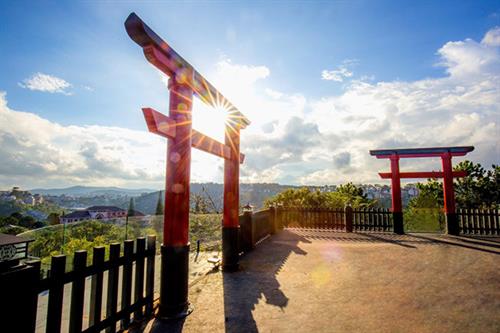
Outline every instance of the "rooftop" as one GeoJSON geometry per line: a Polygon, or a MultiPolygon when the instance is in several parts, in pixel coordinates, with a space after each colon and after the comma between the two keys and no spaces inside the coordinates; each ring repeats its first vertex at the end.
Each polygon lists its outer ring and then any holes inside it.
{"type": "Polygon", "coordinates": [[[62,218],[78,218],[89,217],[90,215],[88,211],[89,210],[77,210],[62,216],[62,218]]]}
{"type": "Polygon", "coordinates": [[[13,235],[0,233],[0,246],[6,245],[9,244],[15,244],[27,242],[31,242],[32,240],[17,236],[13,235]]]}
{"type": "Polygon", "coordinates": [[[114,206],[92,206],[85,209],[88,211],[124,211],[124,209],[114,206]]]}

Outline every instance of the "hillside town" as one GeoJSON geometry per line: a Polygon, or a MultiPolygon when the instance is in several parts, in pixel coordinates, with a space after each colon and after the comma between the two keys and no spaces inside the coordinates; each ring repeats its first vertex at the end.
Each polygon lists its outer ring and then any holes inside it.
{"type": "Polygon", "coordinates": [[[38,204],[42,204],[44,202],[44,198],[40,193],[33,194],[26,190],[22,190],[18,187],[14,187],[10,190],[0,191],[0,202],[12,202],[19,203],[31,206],[38,204]]]}

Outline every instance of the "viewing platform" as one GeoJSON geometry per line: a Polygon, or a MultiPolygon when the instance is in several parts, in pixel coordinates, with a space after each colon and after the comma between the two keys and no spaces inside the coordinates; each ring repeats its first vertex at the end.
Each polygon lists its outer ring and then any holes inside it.
{"type": "Polygon", "coordinates": [[[465,236],[459,237],[434,234],[413,234],[399,235],[375,232],[348,233],[329,230],[288,228],[263,240],[255,249],[241,258],[239,271],[234,273],[210,272],[190,286],[189,299],[195,311],[184,320],[174,323],[151,320],[130,332],[292,332],[298,330],[305,332],[495,332],[500,326],[500,275],[498,268],[500,249],[500,237],[465,236]]]}

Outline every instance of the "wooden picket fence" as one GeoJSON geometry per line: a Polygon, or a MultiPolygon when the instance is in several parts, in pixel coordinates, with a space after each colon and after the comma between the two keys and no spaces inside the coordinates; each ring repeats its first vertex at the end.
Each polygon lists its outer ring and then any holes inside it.
{"type": "MultiPolygon", "coordinates": [[[[243,239],[243,243],[248,239],[249,249],[258,241],[284,227],[334,230],[352,232],[393,232],[393,214],[389,209],[381,208],[369,208],[353,209],[349,207],[342,209],[299,207],[272,207],[267,209],[241,216],[243,239]]],[[[474,209],[457,209],[457,215],[461,234],[468,235],[500,235],[500,215],[498,209],[488,209],[484,210],[474,209]]]]}
{"type": "Polygon", "coordinates": [[[379,208],[353,209],[349,207],[342,209],[318,208],[298,207],[284,207],[280,216],[282,221],[278,221],[285,227],[324,229],[330,229],[342,231],[392,231],[393,227],[392,222],[392,214],[389,209],[379,208]]]}
{"type": "Polygon", "coordinates": [[[303,207],[283,207],[281,215],[282,225],[286,227],[304,228],[327,229],[345,230],[345,213],[344,209],[315,208],[303,207]]]}
{"type": "Polygon", "coordinates": [[[363,209],[353,209],[353,230],[356,231],[380,231],[378,232],[393,231],[392,217],[392,213],[389,209],[381,208],[367,208],[363,209]]]}
{"type": "MultiPolygon", "coordinates": [[[[125,240],[122,253],[120,243],[109,244],[109,259],[105,260],[105,247],[93,247],[92,265],[87,266],[87,251],[78,251],[74,253],[71,271],[66,271],[66,255],[59,255],[51,257],[51,267],[47,278],[40,278],[40,261],[29,262],[24,269],[14,273],[7,279],[22,284],[23,293],[28,296],[23,298],[25,303],[23,309],[13,313],[13,317],[19,314],[20,319],[10,318],[10,322],[22,323],[22,331],[33,332],[41,330],[49,333],[65,331],[63,323],[63,304],[69,304],[69,332],[116,332],[117,323],[120,322],[120,330],[126,329],[131,323],[131,315],[135,322],[153,314],[154,281],[156,246],[156,236],[150,236],[146,238],[138,238],[135,242],[131,240],[125,240]],[[41,313],[37,313],[38,294],[43,292],[48,292],[48,302],[46,315],[40,319],[41,313]],[[90,279],[90,299],[88,303],[88,321],[84,321],[85,290],[88,276],[90,279]],[[64,287],[71,284],[71,293],[69,302],[64,300],[64,287]],[[37,317],[44,325],[44,331],[36,322],[37,317]],[[118,309],[118,302],[119,296],[121,301],[118,309]],[[108,282],[104,283],[105,275],[108,282]],[[25,276],[31,277],[28,281],[25,276]],[[102,307],[105,300],[105,308],[102,307]]],[[[19,289],[19,286],[12,286],[13,290],[19,289]]]]}
{"type": "Polygon", "coordinates": [[[461,234],[480,235],[500,235],[500,217],[498,209],[457,209],[457,215],[459,223],[460,232],[461,234]]]}

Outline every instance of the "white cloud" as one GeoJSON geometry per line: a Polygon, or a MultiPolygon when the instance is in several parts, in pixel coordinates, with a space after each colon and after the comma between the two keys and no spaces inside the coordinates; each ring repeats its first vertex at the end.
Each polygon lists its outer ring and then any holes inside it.
{"type": "Polygon", "coordinates": [[[500,46],[500,27],[495,27],[486,33],[484,37],[481,42],[482,44],[492,46],[500,46]]]}
{"type": "Polygon", "coordinates": [[[353,76],[353,72],[349,71],[345,66],[339,66],[338,69],[334,70],[323,70],[321,74],[323,80],[329,80],[333,81],[340,82],[344,81],[345,78],[348,78],[353,76]]]}
{"type": "Polygon", "coordinates": [[[255,82],[260,79],[264,79],[270,75],[270,70],[265,66],[256,66],[238,65],[234,65],[230,58],[224,58],[217,63],[216,67],[218,72],[229,76],[238,78],[241,84],[251,84],[255,82]]]}
{"type": "MultiPolygon", "coordinates": [[[[494,163],[499,164],[500,150],[498,143],[500,136],[499,122],[500,116],[500,57],[498,46],[492,41],[493,37],[485,37],[481,43],[468,39],[464,41],[446,43],[438,52],[441,57],[440,66],[444,66],[448,75],[444,77],[405,82],[397,81],[371,83],[360,81],[352,82],[341,95],[328,97],[312,102],[312,111],[303,116],[307,121],[318,124],[321,135],[333,133],[344,139],[340,145],[323,150],[323,154],[330,154],[334,156],[329,168],[306,174],[299,178],[302,183],[323,183],[348,181],[369,182],[377,181],[377,171],[389,168],[387,161],[376,160],[368,154],[368,150],[378,148],[474,145],[477,149],[467,157],[488,167],[494,163]],[[350,153],[349,168],[342,169],[335,165],[338,161],[338,152],[344,150],[350,153]]],[[[402,163],[405,168],[416,170],[435,170],[440,168],[439,159],[406,161],[402,163]]],[[[491,36],[497,33],[490,30],[485,36],[491,36]]]]}
{"type": "MultiPolygon", "coordinates": [[[[259,181],[273,175],[274,181],[310,184],[336,183],[349,181],[360,182],[382,182],[378,177],[377,172],[388,168],[386,161],[375,159],[368,154],[369,149],[397,147],[414,147],[460,145],[474,145],[477,149],[467,157],[488,167],[494,163],[499,163],[500,149],[497,143],[500,137],[499,121],[500,117],[500,70],[499,66],[500,58],[498,47],[485,37],[481,43],[471,40],[447,43],[437,52],[441,57],[440,66],[444,66],[448,74],[442,77],[412,81],[393,81],[353,80],[341,95],[327,96],[318,100],[308,100],[302,95],[292,103],[292,95],[282,92],[276,95],[271,87],[263,90],[269,98],[257,97],[260,108],[273,111],[264,113],[265,117],[257,117],[257,124],[252,124],[252,132],[243,132],[243,145],[247,158],[242,179],[248,181],[259,181]]],[[[402,161],[402,168],[409,170],[440,170],[440,161],[436,159],[402,161]]],[[[232,89],[237,89],[239,85],[235,81],[232,89]]],[[[249,105],[256,106],[256,102],[248,101],[249,105]]]]}
{"type": "Polygon", "coordinates": [[[73,85],[63,79],[51,75],[40,73],[35,73],[31,77],[24,80],[19,85],[24,88],[31,90],[38,91],[53,93],[62,93],[68,95],[72,94],[66,90],[73,85]]]}
{"type": "MultiPolygon", "coordinates": [[[[470,40],[448,42],[439,49],[440,64],[446,73],[440,78],[426,78],[414,81],[381,81],[360,79],[351,81],[341,94],[311,100],[301,93],[284,91],[268,85],[267,79],[272,71],[264,65],[239,65],[226,58],[218,62],[209,76],[211,82],[243,112],[253,123],[242,132],[242,152],[247,155],[241,171],[241,182],[274,182],[304,184],[330,184],[350,181],[359,182],[382,182],[376,172],[389,169],[387,161],[374,159],[367,150],[381,148],[462,145],[474,145],[477,149],[466,157],[487,166],[500,162],[499,130],[500,108],[500,57],[496,28],[486,33],[481,42],[470,40]]],[[[14,111],[7,107],[4,94],[0,98],[0,160],[6,161],[0,168],[0,184],[22,184],[27,182],[112,184],[162,187],[164,176],[165,141],[151,134],[120,128],[97,126],[61,126],[30,113],[14,111]],[[13,123],[20,124],[15,127],[7,125],[13,123]]],[[[223,112],[206,107],[199,101],[195,101],[193,118],[194,128],[223,141],[223,112]]],[[[193,153],[192,181],[222,181],[222,160],[203,153],[193,153]]],[[[402,162],[402,169],[427,171],[440,169],[440,161],[436,159],[416,159],[402,162]]]]}
{"type": "Polygon", "coordinates": [[[74,184],[147,186],[155,186],[163,180],[165,144],[160,138],[146,132],[136,131],[116,127],[94,126],[63,126],[40,117],[32,113],[15,111],[8,107],[5,92],[0,92],[0,161],[0,183],[4,186],[18,184],[25,187],[40,186],[64,186],[74,184]]]}
{"type": "Polygon", "coordinates": [[[341,65],[337,66],[337,69],[333,70],[323,70],[321,74],[323,80],[326,80],[339,82],[343,82],[345,79],[353,77],[354,73],[349,69],[354,66],[358,63],[358,59],[345,59],[341,65]]]}

